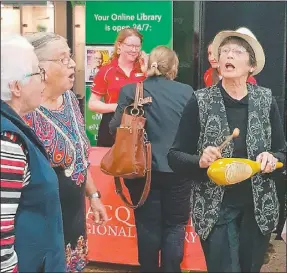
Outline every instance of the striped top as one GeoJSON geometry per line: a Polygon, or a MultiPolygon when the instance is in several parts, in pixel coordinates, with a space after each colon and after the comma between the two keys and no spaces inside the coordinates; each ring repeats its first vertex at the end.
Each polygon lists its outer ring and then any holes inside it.
{"type": "Polygon", "coordinates": [[[17,263],[18,263],[17,254],[14,249],[15,235],[14,225],[16,212],[20,201],[21,193],[22,188],[28,184],[30,180],[30,172],[27,161],[26,152],[20,140],[16,135],[7,132],[1,133],[1,272],[17,272],[18,268],[17,263]]]}

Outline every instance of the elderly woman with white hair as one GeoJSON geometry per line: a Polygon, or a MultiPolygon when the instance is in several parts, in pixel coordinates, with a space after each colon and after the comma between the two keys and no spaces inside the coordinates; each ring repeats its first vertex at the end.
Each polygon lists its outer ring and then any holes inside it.
{"type": "Polygon", "coordinates": [[[1,33],[1,272],[64,272],[66,268],[65,262],[63,228],[57,176],[50,164],[45,149],[34,133],[25,123],[22,117],[39,106],[43,93],[45,77],[45,70],[39,67],[39,63],[32,46],[22,36],[6,33],[1,33]]]}
{"type": "Polygon", "coordinates": [[[212,44],[215,57],[219,64],[222,77],[221,81],[216,85],[196,91],[187,105],[182,116],[177,135],[168,156],[170,165],[173,170],[193,180],[193,186],[191,202],[191,210],[193,223],[196,231],[200,237],[207,265],[208,272],[260,272],[268,245],[271,233],[277,226],[279,213],[279,209],[273,172],[277,161],[285,162],[285,138],[277,104],[270,89],[245,82],[249,76],[258,74],[263,68],[265,63],[265,55],[262,47],[251,31],[245,28],[241,28],[235,31],[223,31],[217,34],[212,44]],[[231,157],[246,158],[260,162],[261,172],[240,183],[226,186],[217,186],[207,175],[207,169],[213,162],[222,157],[231,157]],[[221,151],[218,147],[235,128],[240,128],[240,135],[233,140],[221,151]]]}
{"type": "Polygon", "coordinates": [[[85,212],[85,192],[90,197],[90,204],[97,224],[103,224],[107,219],[106,211],[100,199],[100,192],[96,189],[92,178],[88,169],[89,142],[85,132],[85,127],[84,120],[79,107],[79,103],[74,93],[69,90],[73,87],[75,76],[75,68],[76,64],[72,58],[70,50],[65,39],[57,34],[40,32],[27,36],[28,41],[33,45],[41,66],[45,68],[47,77],[41,105],[32,113],[26,115],[25,119],[27,123],[34,131],[44,145],[49,157],[50,162],[56,172],[59,182],[60,199],[62,209],[66,255],[67,270],[70,272],[79,272],[83,270],[88,261],[87,256],[86,213],[85,212]]]}

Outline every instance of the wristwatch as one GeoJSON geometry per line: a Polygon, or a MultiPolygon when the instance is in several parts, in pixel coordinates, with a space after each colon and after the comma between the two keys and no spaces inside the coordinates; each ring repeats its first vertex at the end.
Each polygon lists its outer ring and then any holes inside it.
{"type": "Polygon", "coordinates": [[[94,192],[94,193],[89,195],[88,197],[92,199],[92,198],[96,198],[100,199],[101,197],[101,193],[98,191],[94,192]]]}

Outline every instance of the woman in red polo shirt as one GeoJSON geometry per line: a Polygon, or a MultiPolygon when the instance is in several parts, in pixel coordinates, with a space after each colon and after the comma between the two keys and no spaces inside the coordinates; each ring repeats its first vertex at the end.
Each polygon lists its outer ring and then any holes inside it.
{"type": "Polygon", "coordinates": [[[88,106],[90,110],[103,114],[98,133],[97,146],[104,147],[111,147],[114,142],[114,138],[109,132],[109,123],[113,116],[116,109],[120,90],[125,85],[131,83],[139,82],[145,79],[144,73],[144,68],[147,62],[147,55],[141,51],[143,37],[135,28],[126,28],[120,31],[115,42],[114,52],[110,63],[102,67],[96,75],[93,81],[93,84],[91,88],[91,95],[88,106]]]}
{"type": "MultiPolygon", "coordinates": [[[[221,79],[222,78],[220,74],[219,69],[218,63],[216,60],[212,51],[212,44],[211,42],[208,46],[208,51],[207,49],[208,55],[208,60],[210,64],[210,68],[204,73],[204,82],[206,87],[208,87],[217,84],[221,79]]],[[[250,76],[247,80],[248,83],[257,84],[256,79],[252,76],[250,76]]]]}

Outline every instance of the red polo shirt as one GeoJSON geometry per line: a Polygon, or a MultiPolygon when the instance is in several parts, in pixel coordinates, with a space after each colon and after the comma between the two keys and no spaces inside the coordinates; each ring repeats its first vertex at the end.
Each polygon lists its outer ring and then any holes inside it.
{"type": "Polygon", "coordinates": [[[118,66],[118,60],[119,59],[115,58],[108,64],[100,68],[100,69],[96,75],[93,80],[93,84],[90,91],[97,95],[103,96],[105,103],[117,103],[121,87],[128,84],[143,81],[145,78],[144,74],[141,72],[140,65],[136,64],[131,72],[129,77],[125,74],[123,70],[118,66]]]}

